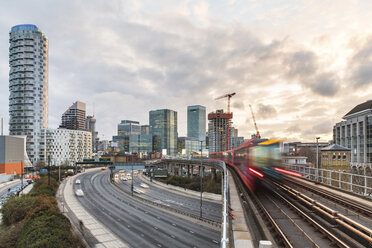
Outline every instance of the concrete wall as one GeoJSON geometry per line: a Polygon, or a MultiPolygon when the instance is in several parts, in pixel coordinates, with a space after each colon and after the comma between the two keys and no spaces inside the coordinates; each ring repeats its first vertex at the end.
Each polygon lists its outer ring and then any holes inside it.
{"type": "Polygon", "coordinates": [[[6,136],[0,136],[0,173],[11,174],[21,174],[24,167],[25,153],[24,155],[25,149],[25,141],[24,137],[6,136]]]}

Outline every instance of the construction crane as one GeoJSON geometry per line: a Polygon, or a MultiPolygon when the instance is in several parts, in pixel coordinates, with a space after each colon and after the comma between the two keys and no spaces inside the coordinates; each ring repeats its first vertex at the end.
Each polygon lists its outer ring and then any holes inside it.
{"type": "Polygon", "coordinates": [[[251,104],[250,103],[249,105],[251,112],[254,124],[256,131],[256,138],[261,138],[258,128],[256,122],[254,114],[252,108],[251,104]]]}
{"type": "Polygon", "coordinates": [[[236,95],[235,91],[234,93],[227,94],[219,97],[215,98],[215,100],[219,100],[220,99],[228,97],[226,98],[228,98],[227,113],[231,113],[230,110],[230,100],[232,96],[236,95]]]}

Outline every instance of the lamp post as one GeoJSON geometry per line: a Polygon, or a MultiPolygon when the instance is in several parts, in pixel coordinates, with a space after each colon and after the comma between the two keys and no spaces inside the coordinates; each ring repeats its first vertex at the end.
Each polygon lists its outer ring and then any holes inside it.
{"type": "Polygon", "coordinates": [[[48,185],[50,185],[50,154],[48,154],[48,185]]]}
{"type": "Polygon", "coordinates": [[[317,147],[316,154],[316,181],[319,182],[319,154],[318,156],[319,152],[319,145],[318,141],[320,138],[321,137],[316,137],[316,143],[317,147]]]}
{"type": "Polygon", "coordinates": [[[133,198],[133,188],[134,190],[133,181],[134,180],[133,173],[133,163],[132,161],[132,166],[131,181],[131,194],[133,198]]]}
{"type": "Polygon", "coordinates": [[[202,218],[202,200],[203,184],[202,182],[203,172],[202,155],[202,142],[204,141],[200,141],[201,145],[201,147],[200,152],[201,150],[200,157],[200,176],[199,174],[200,178],[200,218],[202,218]]]}

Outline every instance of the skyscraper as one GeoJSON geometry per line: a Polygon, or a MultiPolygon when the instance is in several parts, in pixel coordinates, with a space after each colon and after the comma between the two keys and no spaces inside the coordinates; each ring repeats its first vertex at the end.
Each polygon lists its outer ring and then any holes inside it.
{"type": "Polygon", "coordinates": [[[86,129],[90,131],[92,135],[92,152],[96,152],[96,144],[97,132],[95,130],[96,118],[95,120],[94,116],[87,116],[86,121],[86,129]]]}
{"type": "Polygon", "coordinates": [[[160,110],[154,110],[149,112],[149,116],[150,134],[153,135],[153,150],[157,152],[162,152],[165,148],[168,155],[175,155],[177,152],[177,139],[178,135],[177,130],[177,112],[172,110],[166,109],[162,109],[160,110]]]}
{"type": "Polygon", "coordinates": [[[86,128],[86,105],[84,102],[76,101],[73,105],[68,108],[62,115],[62,122],[60,126],[60,128],[70,129],[75,130],[85,130],[86,128]]]}
{"type": "Polygon", "coordinates": [[[228,129],[229,121],[232,117],[232,113],[224,113],[223,110],[218,110],[214,113],[209,113],[208,116],[209,123],[208,127],[209,147],[209,153],[225,151],[231,149],[231,143],[227,141],[229,140],[228,129]]]}
{"type": "Polygon", "coordinates": [[[26,151],[33,165],[36,165],[38,161],[43,160],[43,152],[39,153],[39,148],[44,149],[45,144],[40,138],[42,128],[47,128],[48,124],[48,40],[37,26],[29,24],[25,24],[12,27],[10,33],[9,64],[10,68],[9,77],[9,88],[10,92],[9,101],[9,131],[10,135],[26,135],[26,151]]]}
{"type": "Polygon", "coordinates": [[[205,147],[205,143],[206,135],[205,137],[206,129],[206,108],[203,106],[199,105],[195,105],[193,106],[188,106],[187,109],[187,136],[189,137],[196,138],[200,141],[203,141],[203,147],[205,147]]]}
{"type": "Polygon", "coordinates": [[[139,122],[137,121],[126,120],[122,120],[121,123],[118,124],[118,133],[119,137],[121,135],[140,134],[141,132],[141,127],[139,122]]]}

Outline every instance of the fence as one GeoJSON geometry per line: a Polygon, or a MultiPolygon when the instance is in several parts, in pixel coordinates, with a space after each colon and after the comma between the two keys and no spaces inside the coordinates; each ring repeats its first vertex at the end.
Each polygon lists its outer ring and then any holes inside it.
{"type": "Polygon", "coordinates": [[[318,169],[318,174],[316,168],[305,166],[298,165],[282,164],[286,169],[300,173],[304,176],[303,177],[313,181],[317,181],[324,184],[366,196],[372,196],[372,177],[370,176],[356,174],[338,171],[322,169],[318,169]]]}

